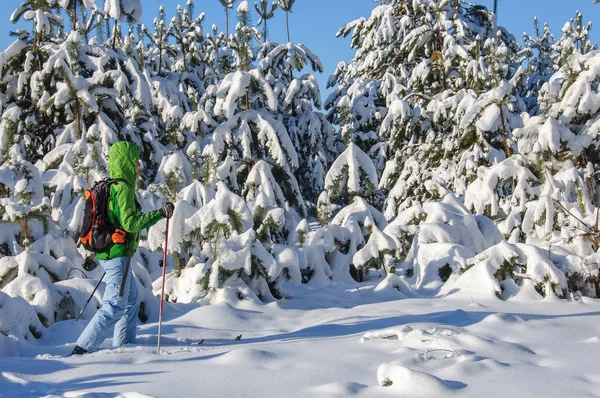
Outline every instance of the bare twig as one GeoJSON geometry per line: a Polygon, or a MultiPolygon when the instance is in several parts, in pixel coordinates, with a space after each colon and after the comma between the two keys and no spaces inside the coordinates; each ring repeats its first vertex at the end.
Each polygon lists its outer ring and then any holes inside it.
{"type": "Polygon", "coordinates": [[[279,306],[286,298],[287,298],[290,292],[291,291],[287,291],[281,298],[282,299],[277,300],[279,306]]]}

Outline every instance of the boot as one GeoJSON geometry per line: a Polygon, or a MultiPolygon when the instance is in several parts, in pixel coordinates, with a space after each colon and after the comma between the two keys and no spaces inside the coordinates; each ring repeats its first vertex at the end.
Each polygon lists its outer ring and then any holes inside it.
{"type": "Polygon", "coordinates": [[[81,347],[77,345],[76,345],[70,355],[72,356],[75,355],[82,355],[87,353],[88,351],[81,347]]]}

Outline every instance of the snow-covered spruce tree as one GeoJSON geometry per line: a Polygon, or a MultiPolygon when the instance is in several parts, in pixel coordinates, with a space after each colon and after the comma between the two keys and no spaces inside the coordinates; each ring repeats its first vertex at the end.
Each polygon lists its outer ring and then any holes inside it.
{"type": "Polygon", "coordinates": [[[208,40],[205,36],[203,25],[205,16],[203,12],[194,19],[194,4],[192,0],[188,0],[186,8],[178,6],[176,14],[172,19],[168,27],[169,38],[174,42],[176,53],[173,60],[172,71],[179,73],[179,89],[187,96],[191,110],[195,111],[203,109],[205,93],[209,85],[217,83],[218,77],[213,61],[208,54],[208,40]]]}
{"type": "MultiPolygon", "coordinates": [[[[365,244],[373,232],[377,235],[387,224],[383,216],[371,204],[381,205],[381,201],[377,191],[378,181],[376,169],[370,157],[351,141],[346,150],[334,161],[325,178],[325,190],[318,199],[317,212],[322,225],[326,224],[334,208],[341,209],[330,222],[336,226],[324,226],[321,234],[332,237],[325,239],[335,244],[327,245],[327,251],[334,278],[338,280],[347,280],[350,273],[354,279],[362,281],[364,277],[362,269],[357,272],[353,259],[358,260],[358,266],[367,268],[372,265],[379,269],[383,265],[379,260],[379,253],[363,251],[359,256],[354,256],[365,244]]],[[[376,236],[371,244],[375,245],[376,236]]],[[[387,252],[382,254],[391,254],[387,252]]]]}
{"type": "MultiPolygon", "coordinates": [[[[370,269],[382,269],[386,275],[395,273],[397,271],[396,266],[397,245],[393,238],[379,228],[371,218],[366,218],[364,226],[369,234],[368,240],[362,248],[355,253],[352,259],[352,263],[361,273],[365,271],[368,273],[370,269]]],[[[359,280],[365,276],[360,274],[359,280]]]]}
{"type": "Polygon", "coordinates": [[[44,185],[39,170],[24,158],[17,145],[13,145],[9,153],[9,159],[0,167],[1,183],[3,194],[0,200],[2,239],[0,256],[3,262],[0,268],[0,288],[13,297],[20,296],[32,305],[43,325],[48,326],[57,321],[74,317],[83,304],[85,294],[79,294],[79,288],[71,289],[67,279],[74,276],[73,271],[83,272],[83,259],[76,249],[74,240],[68,235],[63,234],[63,229],[49,217],[50,201],[44,192],[44,185]]]}
{"type": "Polygon", "coordinates": [[[142,31],[149,41],[146,51],[146,73],[151,86],[152,96],[152,105],[153,125],[160,134],[159,142],[173,150],[179,150],[185,146],[184,137],[181,133],[180,127],[184,114],[190,110],[190,103],[184,91],[180,90],[181,74],[173,65],[177,59],[181,60],[185,55],[181,52],[176,44],[169,41],[171,34],[171,29],[173,25],[173,32],[177,35],[185,22],[183,12],[180,13],[180,18],[174,17],[172,23],[168,27],[165,21],[165,11],[162,5],[159,10],[159,16],[154,19],[152,33],[146,26],[142,26],[142,31]]]}
{"type": "MultiPolygon", "coordinates": [[[[169,300],[181,302],[195,301],[202,298],[213,303],[223,301],[233,302],[246,299],[268,301],[282,296],[281,283],[289,279],[297,283],[301,282],[297,256],[293,250],[281,246],[275,246],[272,255],[258,239],[253,228],[253,215],[244,199],[230,191],[224,183],[218,182],[216,195],[196,211],[183,220],[184,227],[180,241],[196,236],[196,244],[191,249],[192,254],[178,279],[173,273],[167,281],[166,290],[169,300]]],[[[186,199],[187,205],[180,211],[190,213],[192,209],[186,199]]]]}
{"type": "Polygon", "coordinates": [[[485,214],[497,220],[499,228],[511,243],[526,242],[548,250],[552,261],[559,266],[569,279],[569,289],[593,296],[600,294],[600,286],[596,277],[598,270],[596,258],[592,255],[598,248],[596,209],[598,198],[595,182],[598,144],[596,123],[598,106],[594,98],[598,95],[593,82],[598,79],[597,58],[590,50],[595,47],[588,40],[588,32],[581,22],[581,14],[565,25],[561,39],[552,46],[552,53],[548,53],[547,42],[542,61],[547,75],[549,68],[559,71],[551,76],[539,75],[540,81],[527,83],[539,86],[538,108],[531,111],[538,116],[522,115],[524,127],[515,129],[512,135],[517,145],[513,146],[520,155],[508,159],[488,169],[480,168],[477,179],[467,190],[464,203],[477,214],[485,214]],[[549,59],[557,63],[548,66],[549,59]]]}
{"type": "MultiPolygon", "coordinates": [[[[396,144],[391,146],[398,148],[392,162],[388,163],[382,179],[382,186],[392,187],[391,183],[396,178],[386,204],[386,217],[393,217],[395,209],[406,209],[414,199],[439,199],[450,191],[460,195],[464,194],[467,186],[475,177],[478,167],[493,164],[511,155],[513,151],[511,137],[512,128],[522,126],[518,114],[526,108],[515,94],[515,87],[523,72],[515,67],[516,51],[514,39],[501,30],[493,30],[491,22],[492,16],[482,9],[471,10],[467,8],[464,21],[454,21],[474,28],[464,32],[463,37],[447,34],[440,56],[444,59],[458,53],[457,58],[444,60],[444,65],[448,65],[447,89],[437,93],[433,90],[430,100],[419,97],[419,90],[415,91],[412,111],[401,102],[395,104],[400,107],[397,117],[391,111],[383,122],[382,132],[392,132],[406,119],[410,120],[415,110],[420,114],[422,130],[420,134],[407,134],[402,146],[396,144]],[[485,31],[489,36],[478,37],[485,31]],[[424,114],[421,106],[427,110],[424,114]]],[[[411,81],[424,73],[415,67],[411,75],[411,81]]],[[[425,57],[422,62],[424,66],[430,63],[425,57]]]]}
{"type": "Polygon", "coordinates": [[[211,41],[204,37],[202,23],[204,19],[203,13],[193,20],[194,4],[189,0],[185,9],[178,5],[176,13],[167,27],[164,26],[164,11],[161,7],[160,17],[155,21],[155,29],[149,54],[160,67],[151,70],[154,101],[158,128],[165,132],[162,142],[174,149],[187,150],[192,143],[201,139],[213,129],[216,123],[213,119],[214,93],[220,76],[210,50],[211,41]]]}
{"type": "MultiPolygon", "coordinates": [[[[179,204],[178,200],[180,191],[194,183],[192,176],[192,166],[186,156],[182,151],[176,151],[164,157],[160,165],[154,182],[150,186],[148,190],[157,196],[165,199],[159,201],[153,200],[156,208],[164,205],[166,201],[173,202],[177,207],[179,204]]],[[[181,274],[181,269],[187,261],[189,253],[185,252],[181,245],[171,245],[173,249],[169,252],[175,257],[177,273],[181,274]]],[[[184,214],[179,212],[174,216],[172,229],[176,229],[183,230],[183,223],[184,219],[178,219],[177,215],[184,214]]],[[[161,223],[162,231],[164,231],[164,223],[161,223]]],[[[178,235],[182,235],[181,231],[178,235]]],[[[159,247],[152,247],[156,249],[159,247]]]]}
{"type": "MultiPolygon", "coordinates": [[[[101,140],[106,151],[111,143],[118,139],[129,139],[142,144],[138,137],[140,127],[147,132],[145,143],[149,143],[154,133],[147,123],[149,119],[150,100],[148,84],[138,67],[129,57],[101,46],[89,45],[78,30],[72,30],[65,40],[56,40],[40,43],[44,56],[40,63],[34,62],[33,48],[28,39],[18,40],[13,44],[14,51],[2,53],[6,60],[0,74],[5,83],[3,95],[6,100],[19,106],[23,122],[17,124],[16,135],[12,134],[13,141],[23,141],[26,147],[35,148],[26,154],[28,159],[35,161],[58,146],[72,143],[83,138],[89,131],[101,132],[101,140]]],[[[156,152],[152,145],[148,144],[144,153],[147,161],[153,158],[156,152]]]]}
{"type": "MultiPolygon", "coordinates": [[[[301,215],[305,213],[303,200],[293,173],[298,168],[298,155],[285,126],[271,114],[278,109],[278,101],[271,86],[259,69],[243,70],[251,65],[246,63],[249,59],[244,56],[237,61],[241,69],[226,76],[218,88],[214,113],[217,120],[224,120],[209,137],[209,143],[203,150],[208,165],[213,165],[210,174],[218,179],[217,171],[232,158],[234,162],[236,177],[230,188],[238,190],[243,187],[255,162],[261,159],[268,163],[289,207],[294,209],[301,215]]],[[[251,39],[244,31],[248,28],[238,23],[237,48],[240,56],[251,50],[250,44],[244,45],[241,41],[251,39]]],[[[238,8],[239,13],[245,16],[249,11],[247,2],[242,2],[238,8]]]]}
{"type": "Polygon", "coordinates": [[[230,17],[230,12],[237,0],[218,0],[225,10],[225,32],[219,31],[216,24],[212,25],[211,33],[206,35],[207,49],[208,49],[206,59],[211,62],[217,72],[217,80],[213,83],[218,84],[224,76],[236,70],[236,57],[234,56],[233,41],[234,35],[230,34],[230,25],[229,21],[230,17]]]}
{"type": "MultiPolygon", "coordinates": [[[[375,250],[367,250],[355,257],[356,253],[363,248],[373,233],[377,234],[387,226],[387,222],[384,216],[364,199],[356,195],[349,204],[341,209],[331,220],[327,220],[327,225],[323,226],[310,234],[307,240],[309,246],[314,246],[309,253],[315,264],[309,264],[308,269],[315,269],[316,264],[323,264],[323,259],[326,266],[318,265],[329,279],[344,282],[361,281],[367,277],[369,267],[379,268],[392,264],[385,259],[385,263],[379,262],[379,254],[392,254],[383,248],[384,253],[380,253],[375,250]],[[356,258],[357,266],[353,263],[356,258]],[[358,270],[357,265],[362,268],[358,270]]],[[[332,205],[327,203],[327,190],[319,197],[319,205],[321,209],[332,205]]],[[[370,246],[376,245],[376,237],[370,246]]],[[[391,265],[386,271],[392,270],[391,265]]]]}
{"type": "Polygon", "coordinates": [[[486,216],[494,220],[499,229],[508,240],[514,243],[521,242],[523,217],[531,200],[537,198],[539,191],[539,180],[531,170],[528,161],[520,155],[513,156],[487,168],[479,168],[476,180],[469,184],[465,193],[464,204],[473,214],[486,216]]]}
{"type": "Polygon", "coordinates": [[[539,98],[542,114],[526,120],[525,127],[514,132],[520,151],[527,159],[531,168],[540,179],[537,198],[529,203],[522,224],[522,239],[550,250],[554,263],[559,264],[569,279],[569,288],[597,298],[600,294],[597,259],[595,253],[600,245],[597,216],[599,198],[596,180],[598,173],[598,112],[600,108],[596,83],[600,75],[600,61],[595,51],[588,51],[593,47],[587,40],[587,31],[582,28],[580,13],[575,22],[566,23],[562,37],[555,47],[556,72],[542,87],[539,98]]]}
{"type": "MultiPolygon", "coordinates": [[[[323,231],[316,235],[331,236],[324,240],[334,243],[327,245],[327,250],[330,266],[333,272],[333,278],[337,280],[346,280],[351,273],[354,279],[362,281],[364,277],[362,268],[367,269],[371,266],[378,268],[389,266],[389,261],[385,260],[386,264],[382,264],[378,251],[366,249],[356,256],[373,234],[382,235],[381,231],[386,227],[387,223],[379,211],[370,204],[376,201],[376,188],[378,184],[376,169],[370,157],[352,142],[348,147],[333,163],[325,178],[325,190],[319,198],[317,209],[322,225],[326,224],[334,208],[341,208],[331,221],[332,226],[322,226],[323,231]],[[356,267],[361,268],[358,272],[356,267]],[[358,263],[354,264],[355,259],[358,263]]],[[[370,248],[376,244],[377,237],[373,237],[370,248]]],[[[382,256],[392,253],[384,250],[382,256]]],[[[385,270],[391,270],[391,266],[385,270]]]]}
{"type": "MultiPolygon", "coordinates": [[[[250,243],[262,249],[253,253],[253,260],[257,265],[258,274],[262,274],[274,295],[279,295],[277,285],[290,278],[296,281],[295,273],[264,273],[261,269],[270,269],[273,260],[281,262],[280,255],[293,260],[287,268],[298,269],[298,257],[294,249],[286,249],[285,244],[295,235],[296,225],[306,213],[304,202],[294,174],[298,167],[298,155],[285,127],[277,118],[278,101],[271,84],[276,85],[277,81],[267,81],[260,68],[255,68],[253,62],[255,52],[252,46],[252,39],[258,35],[258,31],[250,26],[248,2],[241,2],[237,8],[239,19],[235,35],[231,35],[231,47],[236,58],[237,71],[227,74],[216,91],[216,102],[214,108],[214,120],[221,123],[207,138],[207,144],[203,149],[204,163],[201,181],[208,187],[214,187],[225,182],[230,189],[244,197],[252,210],[253,234],[250,243]],[[266,265],[258,266],[266,260],[266,265]]],[[[261,287],[256,285],[252,288],[259,296],[268,298],[261,287]]]]}
{"type": "Polygon", "coordinates": [[[379,172],[385,167],[381,179],[381,187],[391,191],[386,202],[386,217],[391,218],[414,202],[442,198],[449,190],[462,194],[478,165],[489,164],[505,157],[506,143],[500,134],[511,130],[504,122],[513,119],[513,102],[519,105],[519,100],[512,98],[514,84],[507,87],[506,82],[517,72],[513,65],[517,48],[513,37],[495,26],[494,15],[482,7],[456,1],[427,0],[420,2],[393,1],[375,8],[370,18],[354,21],[341,29],[339,35],[352,34],[352,46],[358,50],[352,63],[340,65],[331,81],[338,86],[328,99],[327,106],[331,107],[330,118],[342,126],[342,133],[369,152],[379,172]],[[491,90],[498,86],[501,91],[489,94],[479,103],[478,111],[471,114],[468,122],[464,121],[465,112],[477,101],[480,94],[491,90]],[[483,119],[491,124],[478,127],[477,122],[483,119]],[[507,67],[500,67],[501,61],[508,62],[507,67]],[[504,56],[501,60],[494,61],[498,55],[504,56]]]}
{"type": "Polygon", "coordinates": [[[57,31],[62,29],[63,20],[58,13],[57,2],[41,2],[30,0],[21,4],[12,14],[10,19],[14,24],[21,19],[32,20],[33,24],[31,33],[21,30],[15,33],[17,39],[7,50],[2,53],[0,68],[2,106],[3,113],[10,106],[12,114],[19,113],[20,122],[8,115],[2,118],[3,128],[1,149],[5,154],[14,142],[23,142],[26,152],[26,158],[34,162],[44,153],[51,149],[53,144],[52,135],[54,127],[50,118],[46,117],[36,120],[28,114],[33,106],[31,99],[31,87],[28,83],[34,73],[42,68],[45,61],[43,47],[57,31]],[[24,137],[18,133],[24,131],[22,120],[28,121],[29,131],[24,137]]]}
{"type": "MultiPolygon", "coordinates": [[[[521,243],[507,243],[503,235],[489,218],[482,216],[474,216],[454,195],[450,194],[440,201],[425,203],[402,212],[384,231],[394,237],[413,232],[414,236],[404,262],[399,265],[405,275],[406,280],[422,295],[457,294],[472,295],[477,294],[495,296],[505,299],[517,294],[521,289],[536,291],[543,296],[552,295],[564,296],[567,285],[565,276],[557,266],[555,257],[549,259],[547,251],[535,246],[521,243]]],[[[510,158],[491,169],[497,174],[501,173],[500,165],[506,170],[516,166],[508,164],[510,158]]]]}
{"type": "MultiPolygon", "coordinates": [[[[22,15],[25,19],[33,20],[34,33],[19,32],[17,40],[4,52],[0,54],[2,61],[0,75],[2,79],[0,137],[1,144],[0,167],[2,197],[0,201],[2,237],[0,247],[3,265],[0,269],[0,288],[12,296],[20,296],[32,305],[43,325],[48,326],[66,314],[56,314],[62,296],[52,284],[67,278],[74,264],[82,259],[75,250],[69,254],[72,260],[65,261],[61,248],[69,247],[69,238],[58,237],[62,232],[57,229],[49,215],[50,204],[39,169],[33,164],[55,143],[49,126],[34,127],[36,121],[51,120],[42,117],[31,97],[32,89],[36,86],[28,81],[44,66],[46,45],[60,26],[62,20],[56,13],[56,3],[50,2],[43,4],[27,2],[18,7],[11,19],[16,22],[22,15]],[[25,258],[32,258],[27,265],[25,258]]],[[[41,329],[30,329],[35,337],[40,337],[41,329]]]]}
{"type": "Polygon", "coordinates": [[[35,0],[26,0],[14,11],[10,18],[10,22],[15,23],[21,19],[33,20],[32,33],[22,32],[16,32],[20,39],[28,42],[31,46],[32,62],[37,62],[39,68],[41,68],[42,60],[41,44],[58,31],[62,30],[63,24],[63,19],[58,13],[58,0],[39,1],[35,0]]]}
{"type": "Polygon", "coordinates": [[[529,114],[533,116],[539,113],[538,95],[543,84],[547,82],[550,77],[555,72],[553,63],[551,58],[553,54],[553,47],[556,41],[555,37],[552,33],[548,24],[544,24],[543,29],[540,29],[539,22],[536,16],[534,19],[535,37],[527,33],[523,35],[524,49],[528,57],[528,70],[527,77],[523,84],[521,96],[526,104],[529,114]]]}
{"type": "Polygon", "coordinates": [[[169,41],[169,33],[167,29],[166,15],[165,14],[164,6],[160,6],[158,15],[153,21],[153,27],[152,31],[144,24],[141,28],[142,32],[149,41],[149,45],[147,49],[146,62],[145,66],[149,69],[156,75],[162,75],[163,71],[171,71],[171,60],[170,55],[172,55],[174,51],[171,47],[172,45],[169,41]]]}
{"type": "Polygon", "coordinates": [[[8,153],[7,159],[1,166],[1,176],[2,198],[0,202],[3,228],[1,246],[3,256],[19,254],[24,248],[28,247],[36,240],[41,238],[48,232],[47,217],[46,213],[49,207],[49,200],[44,195],[44,188],[39,170],[31,163],[25,159],[18,145],[12,145],[8,153]]]}
{"type": "MultiPolygon", "coordinates": [[[[203,251],[202,244],[202,219],[194,215],[202,208],[215,198],[215,191],[206,187],[199,182],[194,180],[178,192],[175,202],[175,212],[170,222],[168,251],[171,255],[168,259],[168,265],[172,270],[167,276],[166,293],[170,301],[187,302],[203,297],[207,294],[206,286],[200,286],[197,282],[202,278],[197,278],[197,274],[203,269],[204,265],[209,258],[207,252],[203,251]]],[[[166,221],[160,221],[148,231],[148,248],[154,251],[164,249],[166,225],[166,221]]],[[[178,165],[177,160],[185,164],[185,159],[180,156],[171,156],[166,169],[183,169],[183,164],[178,165]]],[[[146,260],[146,266],[155,281],[160,276],[161,268],[153,266],[146,260]]]]}
{"type": "Polygon", "coordinates": [[[21,297],[12,297],[0,290],[0,331],[0,344],[3,348],[3,354],[19,356],[18,340],[23,339],[29,341],[35,338],[40,338],[43,334],[44,327],[31,305],[21,297]]]}
{"type": "MultiPolygon", "coordinates": [[[[265,40],[256,51],[259,63],[258,68],[273,88],[279,104],[275,116],[280,119],[286,128],[293,143],[297,150],[299,164],[296,173],[302,194],[308,205],[310,211],[314,212],[317,198],[324,186],[325,171],[329,168],[336,154],[335,141],[335,132],[332,125],[328,122],[323,114],[314,110],[321,107],[321,94],[316,80],[313,73],[306,73],[298,77],[293,74],[304,70],[309,64],[314,72],[323,72],[323,67],[318,57],[314,54],[304,45],[290,42],[283,44],[277,44],[265,40]]],[[[291,11],[292,2],[284,6],[287,14],[291,11]]]]}
{"type": "MultiPolygon", "coordinates": [[[[440,291],[440,294],[454,294],[463,295],[467,297],[477,295],[507,299],[518,294],[523,290],[527,294],[538,294],[543,297],[555,296],[565,297],[567,282],[565,276],[548,256],[546,251],[535,246],[524,244],[510,244],[503,241],[486,250],[479,255],[465,261],[461,259],[459,272],[453,272],[440,291]]],[[[464,254],[453,250],[453,256],[464,256],[464,254]]],[[[440,277],[445,274],[440,273],[440,277]]]]}
{"type": "Polygon", "coordinates": [[[551,57],[556,71],[567,64],[571,55],[579,53],[584,55],[593,50],[596,50],[598,46],[590,41],[589,33],[592,27],[591,21],[584,25],[583,20],[583,15],[577,11],[575,17],[570,19],[561,30],[562,33],[560,38],[553,47],[554,51],[551,57]]]}

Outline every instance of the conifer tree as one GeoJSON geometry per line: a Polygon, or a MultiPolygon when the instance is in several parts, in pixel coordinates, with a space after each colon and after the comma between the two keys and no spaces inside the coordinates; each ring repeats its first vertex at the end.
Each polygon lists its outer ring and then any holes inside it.
{"type": "Polygon", "coordinates": [[[260,0],[260,9],[257,3],[254,4],[256,11],[260,18],[257,23],[257,25],[263,25],[262,32],[262,40],[264,45],[268,40],[268,32],[267,23],[274,15],[276,8],[277,10],[278,3],[274,1],[271,3],[271,7],[269,8],[268,0],[260,0]]]}
{"type": "Polygon", "coordinates": [[[526,80],[523,85],[523,94],[521,95],[527,106],[529,115],[536,116],[539,112],[539,105],[537,101],[540,90],[542,86],[550,77],[554,72],[552,59],[553,47],[556,39],[550,30],[549,26],[546,22],[541,31],[538,19],[534,18],[535,37],[525,33],[523,38],[524,44],[524,49],[528,52],[529,66],[526,80]]]}
{"type": "Polygon", "coordinates": [[[25,40],[31,43],[31,51],[37,62],[40,69],[43,61],[40,49],[42,42],[58,29],[63,28],[63,20],[57,12],[58,8],[57,1],[26,0],[14,11],[10,18],[11,23],[15,23],[22,18],[33,21],[32,33],[25,40]]]}
{"type": "MultiPolygon", "coordinates": [[[[298,168],[298,156],[295,148],[284,125],[273,114],[278,108],[278,101],[271,86],[259,69],[244,71],[243,69],[227,75],[218,88],[214,111],[216,120],[223,121],[212,134],[209,145],[205,147],[204,154],[217,169],[231,156],[236,164],[237,176],[233,190],[237,186],[243,186],[255,162],[261,159],[265,160],[272,166],[272,172],[285,195],[287,203],[302,215],[305,211],[304,204],[293,172],[298,168]]],[[[242,18],[236,36],[237,48],[244,48],[244,41],[249,40],[248,27],[243,24],[244,19],[242,18]]],[[[250,11],[247,2],[242,2],[237,9],[242,17],[250,11]]],[[[237,61],[240,68],[244,67],[243,52],[236,51],[237,61]]]]}
{"type": "Polygon", "coordinates": [[[524,110],[521,101],[514,96],[516,82],[510,80],[518,75],[516,53],[518,47],[513,37],[504,30],[495,26],[493,14],[483,7],[454,2],[430,0],[420,3],[393,2],[377,7],[368,20],[357,20],[340,29],[338,35],[352,35],[352,46],[358,50],[351,64],[340,64],[329,82],[337,86],[326,102],[330,120],[340,125],[345,142],[353,142],[375,159],[375,165],[381,178],[381,187],[390,192],[386,204],[386,217],[393,218],[400,211],[411,206],[413,202],[442,198],[450,190],[462,194],[476,165],[485,165],[509,156],[512,151],[510,137],[511,127],[520,127],[514,115],[524,110]],[[477,112],[469,107],[478,104],[477,112]],[[443,170],[455,170],[448,174],[443,170]]]}
{"type": "Polygon", "coordinates": [[[294,43],[279,44],[268,41],[261,44],[257,52],[258,68],[273,88],[279,104],[278,109],[274,112],[274,116],[280,117],[289,134],[298,154],[298,170],[296,174],[302,194],[309,207],[309,211],[313,210],[318,196],[323,188],[325,171],[332,162],[336,153],[335,142],[335,132],[333,127],[317,109],[321,108],[321,96],[320,89],[313,74],[308,72],[297,77],[297,73],[303,71],[310,66],[313,72],[323,72],[323,67],[319,58],[314,54],[305,45],[294,43]]]}
{"type": "Polygon", "coordinates": [[[295,2],[295,0],[278,0],[278,4],[281,9],[286,13],[286,24],[287,38],[288,42],[291,42],[289,26],[289,15],[292,11],[292,8],[295,2]]]}
{"type": "Polygon", "coordinates": [[[233,8],[233,6],[235,2],[235,0],[219,0],[219,1],[222,5],[224,7],[225,13],[225,21],[226,29],[225,34],[228,39],[229,35],[229,9],[233,8]]]}

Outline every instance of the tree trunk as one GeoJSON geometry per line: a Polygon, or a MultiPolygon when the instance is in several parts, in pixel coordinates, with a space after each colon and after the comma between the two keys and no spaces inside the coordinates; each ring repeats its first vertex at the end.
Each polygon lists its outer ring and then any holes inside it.
{"type": "Polygon", "coordinates": [[[116,19],[115,22],[113,30],[113,38],[112,49],[115,50],[116,48],[117,29],[117,26],[118,24],[116,19]]]}
{"type": "Polygon", "coordinates": [[[40,34],[36,31],[34,35],[34,37],[32,47],[32,54],[33,52],[35,58],[37,58],[38,64],[38,71],[41,71],[43,67],[41,52],[39,51],[41,40],[40,34]]]}
{"type": "Polygon", "coordinates": [[[508,158],[512,156],[512,152],[508,143],[508,133],[505,121],[504,114],[503,104],[499,104],[500,106],[502,125],[502,127],[504,131],[503,145],[504,143],[507,158],[508,158]]]}
{"type": "Polygon", "coordinates": [[[162,66],[162,62],[163,44],[163,27],[162,23],[160,29],[159,33],[159,37],[160,43],[158,47],[159,47],[159,62],[157,74],[160,75],[162,66]]]}
{"type": "Polygon", "coordinates": [[[267,39],[267,24],[266,19],[262,18],[264,19],[263,37],[263,43],[266,43],[267,39]]]}
{"type": "Polygon", "coordinates": [[[73,0],[73,30],[74,32],[77,28],[76,29],[77,21],[77,0],[73,0]]]}
{"type": "Polygon", "coordinates": [[[286,11],[286,26],[287,32],[288,42],[291,42],[289,27],[289,12],[286,11]]]}
{"type": "Polygon", "coordinates": [[[76,112],[77,126],[78,138],[81,139],[82,137],[82,106],[80,100],[76,96],[76,112]]]}
{"type": "Polygon", "coordinates": [[[229,29],[228,31],[229,24],[228,9],[229,8],[225,7],[226,17],[226,35],[227,39],[229,36],[229,29]]]}

